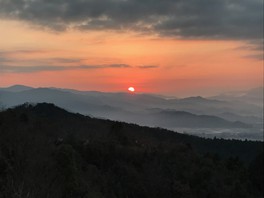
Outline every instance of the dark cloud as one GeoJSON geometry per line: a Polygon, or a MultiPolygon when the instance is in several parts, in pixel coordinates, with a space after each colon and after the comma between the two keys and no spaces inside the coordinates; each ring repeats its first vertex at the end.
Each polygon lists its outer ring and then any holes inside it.
{"type": "Polygon", "coordinates": [[[138,66],[138,68],[143,69],[150,69],[157,68],[160,66],[152,65],[145,65],[141,66],[138,66]]]}
{"type": "Polygon", "coordinates": [[[75,70],[83,70],[96,69],[115,68],[128,68],[132,67],[130,65],[122,64],[118,64],[100,65],[87,65],[69,66],[20,66],[2,65],[0,63],[0,72],[3,73],[31,73],[35,72],[52,71],[56,71],[75,70]]]}
{"type": "Polygon", "coordinates": [[[70,28],[75,28],[83,30],[92,30],[96,29],[103,30],[133,30],[145,33],[151,33],[163,36],[168,36],[184,38],[228,39],[244,39],[248,40],[255,39],[261,39],[263,31],[263,0],[180,0],[55,0],[0,0],[0,18],[6,18],[27,21],[32,23],[40,27],[48,28],[57,31],[64,31],[70,28]]]}

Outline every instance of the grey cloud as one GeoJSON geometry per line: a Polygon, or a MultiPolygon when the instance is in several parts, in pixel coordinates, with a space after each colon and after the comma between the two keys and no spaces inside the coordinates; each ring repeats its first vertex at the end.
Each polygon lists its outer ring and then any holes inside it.
{"type": "Polygon", "coordinates": [[[141,66],[138,66],[138,68],[143,69],[150,69],[157,68],[160,66],[152,65],[145,65],[141,66]]]}
{"type": "Polygon", "coordinates": [[[12,59],[8,57],[5,53],[0,51],[0,65],[3,64],[8,63],[14,61],[12,59]]]}
{"type": "MultiPolygon", "coordinates": [[[[86,69],[95,69],[110,68],[131,68],[132,66],[125,64],[111,64],[107,65],[84,65],[76,67],[73,68],[86,69]]],[[[69,67],[72,68],[74,67],[69,67]]]]}
{"type": "Polygon", "coordinates": [[[132,66],[125,64],[111,64],[109,65],[105,65],[105,67],[118,68],[128,68],[132,66]]]}
{"type": "Polygon", "coordinates": [[[88,59],[82,58],[64,58],[60,57],[48,58],[44,58],[26,59],[16,58],[17,53],[18,54],[25,53],[33,53],[37,52],[37,53],[41,52],[42,53],[44,51],[32,50],[15,50],[13,51],[0,51],[0,72],[28,72],[51,71],[71,70],[82,69],[92,69],[115,68],[129,68],[133,66],[129,66],[131,65],[121,63],[107,64],[96,65],[82,64],[82,61],[86,61],[88,59]],[[15,55],[15,57],[12,56],[15,55]],[[13,66],[16,65],[18,66],[13,66]]]}
{"type": "Polygon", "coordinates": [[[54,62],[67,63],[77,63],[85,59],[73,58],[50,58],[48,59],[44,59],[45,62],[45,60],[49,62],[53,62],[56,61],[54,62]]]}
{"type": "Polygon", "coordinates": [[[262,52],[261,54],[255,54],[244,56],[244,58],[248,58],[253,59],[260,61],[263,61],[264,60],[264,56],[262,52]]]}
{"type": "Polygon", "coordinates": [[[61,57],[55,58],[48,58],[28,59],[24,59],[13,57],[13,55],[22,54],[20,53],[25,54],[42,53],[42,51],[38,51],[30,50],[31,51],[23,50],[16,50],[14,51],[0,51],[0,63],[15,63],[20,62],[20,63],[24,62],[34,64],[49,64],[54,63],[54,62],[63,64],[72,63],[79,63],[84,60],[86,60],[87,59],[73,58],[59,58],[61,57]],[[11,57],[12,55],[12,59],[11,57]]]}
{"type": "Polygon", "coordinates": [[[262,38],[263,39],[256,40],[252,40],[249,42],[248,42],[244,45],[237,48],[234,49],[236,50],[246,50],[257,51],[261,51],[261,52],[263,51],[263,47],[264,39],[262,38]]]}
{"type": "Polygon", "coordinates": [[[4,65],[0,65],[0,72],[5,73],[31,73],[35,72],[52,71],[57,71],[74,70],[78,70],[85,69],[83,70],[95,69],[114,68],[130,68],[131,66],[124,64],[111,64],[109,65],[87,65],[69,66],[18,66],[4,65]]]}
{"type": "Polygon", "coordinates": [[[150,33],[157,34],[161,36],[168,36],[184,38],[228,39],[243,39],[247,40],[256,39],[261,39],[263,31],[263,0],[257,0],[187,0],[113,0],[58,0],[54,1],[48,0],[0,0],[0,17],[21,20],[30,22],[38,26],[51,29],[57,31],[64,31],[70,28],[75,28],[85,30],[95,29],[106,30],[125,30],[130,29],[145,33],[150,33]]]}
{"type": "Polygon", "coordinates": [[[30,49],[18,49],[20,50],[16,50],[8,51],[4,50],[0,51],[0,56],[7,56],[12,55],[23,54],[27,54],[40,53],[44,53],[51,52],[46,50],[30,49]]]}
{"type": "Polygon", "coordinates": [[[263,61],[264,60],[263,53],[263,42],[264,40],[262,39],[258,39],[260,40],[253,40],[247,43],[245,44],[247,45],[243,45],[237,48],[234,49],[236,50],[240,50],[245,51],[243,50],[250,51],[252,52],[249,55],[245,56],[243,56],[243,58],[247,58],[252,59],[263,61]]]}
{"type": "MultiPolygon", "coordinates": [[[[252,40],[248,42],[248,45],[251,46],[252,50],[260,51],[264,51],[263,50],[264,45],[263,47],[264,44],[264,39],[262,36],[262,39],[252,40]]],[[[263,26],[262,27],[263,29],[263,26]]]]}
{"type": "Polygon", "coordinates": [[[1,57],[0,55],[0,63],[5,63],[10,61],[11,60],[5,57],[1,57]]]}

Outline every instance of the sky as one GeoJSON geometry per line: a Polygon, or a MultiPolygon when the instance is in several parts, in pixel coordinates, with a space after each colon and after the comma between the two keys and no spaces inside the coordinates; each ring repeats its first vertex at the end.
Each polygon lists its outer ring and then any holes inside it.
{"type": "Polygon", "coordinates": [[[202,95],[207,96],[229,91],[249,89],[255,87],[263,86],[263,0],[131,0],[4,0],[0,0],[0,88],[17,84],[21,84],[36,87],[55,87],[112,92],[126,91],[128,87],[132,86],[140,93],[150,93],[180,96],[202,95]]]}

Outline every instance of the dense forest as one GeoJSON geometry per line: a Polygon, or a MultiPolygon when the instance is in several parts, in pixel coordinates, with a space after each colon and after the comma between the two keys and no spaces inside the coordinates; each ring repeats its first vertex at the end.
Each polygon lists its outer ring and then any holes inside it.
{"type": "Polygon", "coordinates": [[[52,104],[43,103],[34,105],[26,104],[0,112],[0,198],[145,198],[149,197],[154,198],[254,198],[263,197],[263,142],[216,139],[206,139],[174,132],[159,128],[142,127],[137,125],[93,118],[79,114],[71,113],[52,104]]]}

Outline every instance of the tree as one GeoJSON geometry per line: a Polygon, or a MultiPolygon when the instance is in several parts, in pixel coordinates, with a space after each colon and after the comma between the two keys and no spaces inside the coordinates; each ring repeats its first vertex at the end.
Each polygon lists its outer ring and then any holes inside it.
{"type": "Polygon", "coordinates": [[[249,169],[250,177],[250,178],[255,189],[259,192],[260,192],[260,195],[263,195],[264,191],[263,193],[263,161],[264,161],[263,157],[263,153],[264,152],[260,153],[250,165],[249,169]]]}
{"type": "Polygon", "coordinates": [[[64,144],[60,145],[57,151],[55,156],[56,160],[56,169],[57,167],[59,182],[58,180],[59,185],[61,185],[62,196],[63,198],[67,198],[76,197],[76,198],[81,197],[85,194],[84,190],[82,190],[80,183],[80,181],[78,175],[78,170],[75,157],[75,151],[71,145],[65,144],[67,145],[64,144]]]}

